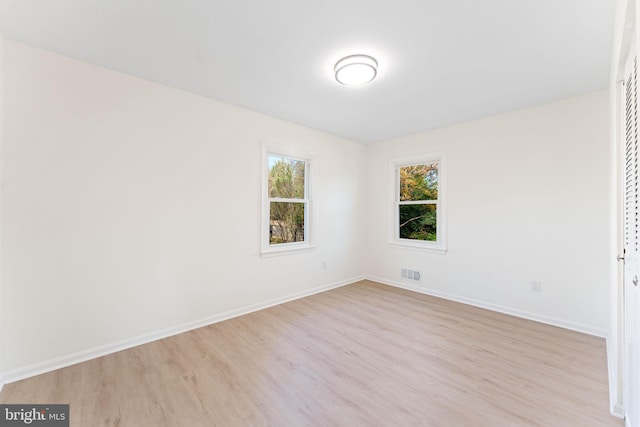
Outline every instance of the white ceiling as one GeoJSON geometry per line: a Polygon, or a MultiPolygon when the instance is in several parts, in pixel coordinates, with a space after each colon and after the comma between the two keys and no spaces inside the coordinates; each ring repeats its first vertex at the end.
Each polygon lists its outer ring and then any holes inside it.
{"type": "Polygon", "coordinates": [[[0,0],[0,32],[8,39],[18,41],[321,130],[358,141],[373,142],[607,88],[612,44],[615,0],[171,0],[0,0]],[[378,78],[369,85],[354,88],[340,85],[333,79],[333,66],[340,57],[360,52],[374,56],[379,62],[378,78]]]}

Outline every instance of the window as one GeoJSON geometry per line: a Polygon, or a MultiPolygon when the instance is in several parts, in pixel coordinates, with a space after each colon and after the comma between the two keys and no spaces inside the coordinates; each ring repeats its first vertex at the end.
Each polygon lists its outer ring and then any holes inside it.
{"type": "Polygon", "coordinates": [[[415,157],[393,162],[394,185],[393,226],[393,243],[398,245],[442,251],[446,250],[445,243],[445,225],[443,183],[444,179],[444,157],[441,153],[437,155],[415,157]]]}
{"type": "Polygon", "coordinates": [[[311,216],[310,205],[310,160],[302,156],[289,154],[287,150],[274,150],[266,147],[264,152],[265,172],[263,187],[263,221],[262,253],[274,253],[311,248],[310,223],[311,216]]]}

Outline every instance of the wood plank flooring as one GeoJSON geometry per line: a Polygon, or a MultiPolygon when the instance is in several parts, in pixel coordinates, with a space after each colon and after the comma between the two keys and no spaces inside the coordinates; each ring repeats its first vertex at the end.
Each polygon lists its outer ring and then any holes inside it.
{"type": "Polygon", "coordinates": [[[366,281],[364,281],[90,361],[5,386],[0,396],[1,403],[70,403],[71,426],[225,426],[554,426],[623,426],[623,421],[609,415],[605,343],[603,339],[366,281]]]}

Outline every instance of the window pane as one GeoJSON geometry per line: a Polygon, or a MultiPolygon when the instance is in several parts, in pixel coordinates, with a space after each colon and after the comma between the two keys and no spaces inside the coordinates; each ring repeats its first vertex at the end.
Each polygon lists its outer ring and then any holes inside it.
{"type": "Polygon", "coordinates": [[[270,216],[269,239],[270,244],[276,244],[298,242],[304,242],[305,238],[304,233],[305,203],[275,202],[270,202],[270,216]]]}
{"type": "Polygon", "coordinates": [[[270,155],[268,160],[269,164],[269,181],[268,185],[269,197],[276,198],[291,198],[304,199],[305,183],[305,162],[278,156],[270,155]]]}
{"type": "Polygon", "coordinates": [[[438,162],[433,163],[423,164],[401,167],[400,170],[400,201],[438,200],[438,162]]]}
{"type": "Polygon", "coordinates": [[[428,241],[436,241],[436,205],[432,204],[414,204],[410,205],[399,205],[399,236],[403,239],[408,239],[428,241]]]}

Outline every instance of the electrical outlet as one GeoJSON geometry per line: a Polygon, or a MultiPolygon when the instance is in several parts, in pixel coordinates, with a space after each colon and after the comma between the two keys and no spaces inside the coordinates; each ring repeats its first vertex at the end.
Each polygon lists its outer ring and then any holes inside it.
{"type": "Polygon", "coordinates": [[[532,292],[541,292],[542,290],[541,285],[541,281],[531,281],[530,286],[531,293],[532,292]]]}
{"type": "Polygon", "coordinates": [[[327,270],[328,268],[328,263],[325,261],[323,261],[322,264],[322,270],[327,270]]]}

